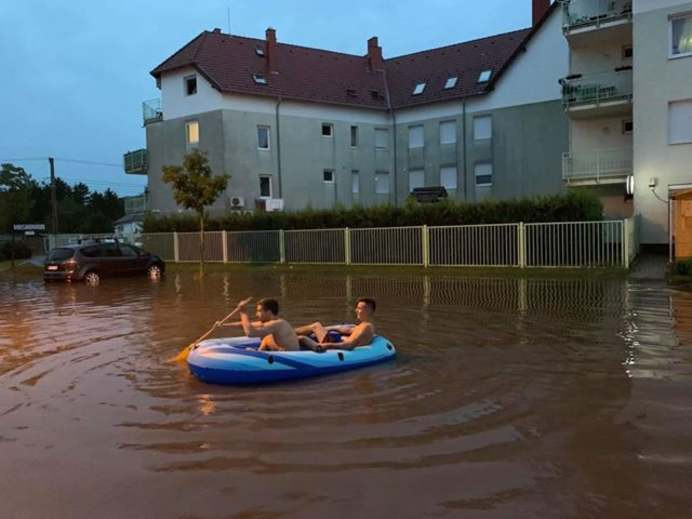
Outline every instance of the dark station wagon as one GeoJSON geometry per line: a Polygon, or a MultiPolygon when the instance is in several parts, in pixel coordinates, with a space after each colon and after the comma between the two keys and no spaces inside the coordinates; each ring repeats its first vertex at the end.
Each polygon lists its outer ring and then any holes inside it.
{"type": "Polygon", "coordinates": [[[165,272],[165,264],[162,259],[135,246],[116,242],[92,242],[76,245],[68,245],[53,249],[49,253],[44,264],[44,281],[84,281],[90,284],[98,284],[102,277],[148,274],[152,278],[160,277],[165,272]]]}

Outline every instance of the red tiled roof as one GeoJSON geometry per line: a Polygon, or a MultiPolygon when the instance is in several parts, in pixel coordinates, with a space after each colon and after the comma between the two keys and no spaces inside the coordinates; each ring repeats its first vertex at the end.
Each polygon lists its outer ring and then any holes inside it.
{"type": "Polygon", "coordinates": [[[154,69],[151,74],[158,79],[162,74],[182,67],[193,66],[220,92],[278,97],[296,100],[365,107],[384,110],[388,108],[387,91],[388,86],[392,108],[401,108],[445,100],[483,94],[491,90],[504,71],[554,9],[556,1],[537,25],[531,28],[397,57],[385,60],[385,71],[370,70],[367,57],[278,43],[272,56],[273,72],[267,71],[267,57],[257,55],[255,48],[266,49],[266,40],[226,35],[217,30],[202,33],[154,69]],[[489,69],[494,73],[488,83],[478,84],[480,72],[489,69]],[[451,76],[459,76],[455,88],[443,90],[444,82],[451,76]],[[426,87],[422,95],[410,95],[417,82],[427,82],[426,87]],[[267,85],[257,85],[251,76],[257,73],[266,75],[267,85]]]}

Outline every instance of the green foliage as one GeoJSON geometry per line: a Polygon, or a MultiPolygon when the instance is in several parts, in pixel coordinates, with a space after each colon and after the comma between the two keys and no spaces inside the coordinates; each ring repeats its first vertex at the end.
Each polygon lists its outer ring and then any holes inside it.
{"type": "Polygon", "coordinates": [[[674,273],[679,275],[688,276],[692,276],[692,258],[676,262],[674,266],[674,273]]]}
{"type": "Polygon", "coordinates": [[[27,259],[31,257],[32,253],[30,248],[25,242],[21,241],[5,241],[0,248],[0,255],[4,256],[7,260],[13,257],[13,251],[14,253],[14,259],[27,259]]]}
{"type": "MultiPolygon", "coordinates": [[[[308,209],[291,212],[268,212],[245,213],[230,212],[219,218],[210,219],[205,227],[209,230],[254,230],[328,228],[356,228],[427,225],[431,226],[485,224],[496,223],[574,221],[593,221],[602,219],[602,207],[598,198],[587,193],[574,191],[561,195],[501,201],[486,201],[475,204],[458,203],[453,201],[444,201],[433,204],[419,204],[414,201],[407,201],[403,207],[385,206],[342,208],[327,210],[308,209]]],[[[150,215],[144,219],[144,232],[194,231],[198,227],[194,216],[187,214],[154,217],[150,215]]]]}
{"type": "Polygon", "coordinates": [[[23,168],[12,165],[13,164],[5,163],[0,166],[0,232],[10,232],[15,223],[21,223],[25,222],[29,215],[34,203],[31,197],[31,192],[35,183],[23,168]]]}

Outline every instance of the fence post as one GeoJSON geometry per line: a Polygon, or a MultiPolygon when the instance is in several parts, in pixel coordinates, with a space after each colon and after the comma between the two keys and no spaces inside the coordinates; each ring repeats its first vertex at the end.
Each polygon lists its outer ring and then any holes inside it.
{"type": "Polygon", "coordinates": [[[173,234],[174,262],[179,262],[179,243],[178,234],[176,230],[173,234]]]}
{"type": "Polygon", "coordinates": [[[222,246],[223,252],[222,250],[223,263],[227,263],[228,262],[228,258],[227,237],[227,231],[223,229],[222,234],[222,246]]]}
{"type": "Polygon", "coordinates": [[[421,228],[422,250],[422,254],[423,266],[427,268],[429,265],[430,257],[429,252],[429,239],[428,226],[424,224],[421,228]]]}
{"type": "Polygon", "coordinates": [[[347,226],[344,230],[344,242],[345,262],[346,266],[351,264],[351,250],[350,231],[347,226]]]}
{"type": "Polygon", "coordinates": [[[280,228],[279,233],[279,241],[280,263],[283,264],[286,262],[285,253],[285,241],[284,230],[280,228]]]}
{"type": "Polygon", "coordinates": [[[518,250],[517,252],[518,256],[518,265],[521,269],[526,267],[526,243],[525,226],[523,222],[519,222],[517,229],[518,234],[517,238],[518,250]]]}
{"type": "Polygon", "coordinates": [[[621,230],[623,235],[622,244],[622,263],[625,269],[629,269],[629,247],[628,224],[627,219],[623,219],[621,223],[621,230]]]}

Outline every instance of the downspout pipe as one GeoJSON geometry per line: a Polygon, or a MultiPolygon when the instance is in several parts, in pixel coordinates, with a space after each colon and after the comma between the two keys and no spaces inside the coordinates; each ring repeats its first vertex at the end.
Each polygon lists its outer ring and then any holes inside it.
{"type": "Polygon", "coordinates": [[[279,96],[276,103],[275,113],[276,135],[277,161],[277,176],[278,198],[283,198],[282,193],[282,174],[281,151],[280,124],[280,106],[282,102],[281,96],[279,96]]]}
{"type": "Polygon", "coordinates": [[[466,102],[465,98],[462,102],[462,180],[464,201],[468,203],[468,191],[469,189],[467,179],[468,179],[467,150],[466,121],[466,102]]]}
{"type": "Polygon", "coordinates": [[[387,112],[391,115],[392,121],[393,145],[393,162],[394,194],[394,207],[398,206],[398,173],[397,150],[396,113],[392,106],[389,88],[386,73],[386,69],[382,70],[385,88],[387,107],[387,112]]]}

